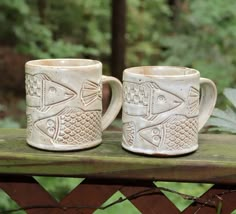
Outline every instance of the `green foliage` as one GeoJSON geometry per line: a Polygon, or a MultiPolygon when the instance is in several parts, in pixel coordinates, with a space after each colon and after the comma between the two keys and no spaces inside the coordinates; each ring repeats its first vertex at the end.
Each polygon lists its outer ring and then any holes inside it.
{"type": "Polygon", "coordinates": [[[109,42],[110,38],[110,12],[109,1],[99,0],[73,1],[75,0],[61,1],[49,0],[47,2],[48,6],[45,12],[46,19],[49,25],[53,27],[54,34],[56,37],[60,37],[66,40],[75,42],[76,44],[80,44],[83,49],[81,52],[84,56],[95,57],[95,58],[99,55],[101,56],[110,54],[109,42]]]}
{"type": "Polygon", "coordinates": [[[34,180],[35,178],[40,184],[42,186],[58,201],[60,201],[70,192],[85,179],[77,178],[58,177],[50,177],[38,176],[34,176],[34,180]]]}
{"type": "Polygon", "coordinates": [[[5,118],[0,120],[0,128],[20,128],[20,124],[12,118],[10,117],[5,117],[5,118]]]}
{"type": "MultiPolygon", "coordinates": [[[[121,203],[114,204],[113,206],[106,208],[108,209],[102,210],[98,209],[93,213],[96,214],[118,214],[122,213],[137,214],[141,214],[141,212],[128,200],[126,200],[121,203]]],[[[121,198],[125,198],[125,196],[119,191],[118,191],[110,197],[102,206],[105,206],[111,203],[120,199],[121,198]]]]}
{"type": "Polygon", "coordinates": [[[164,36],[168,29],[170,29],[170,22],[169,18],[171,14],[170,9],[164,0],[142,1],[132,0],[128,0],[127,3],[127,48],[126,61],[127,67],[132,66],[154,64],[158,64],[160,59],[161,49],[162,49],[160,41],[164,36]]]}
{"type": "MultiPolygon", "coordinates": [[[[14,202],[4,191],[0,189],[0,199],[1,197],[0,204],[0,212],[2,211],[6,211],[10,209],[16,209],[20,208],[17,203],[14,202]]],[[[16,212],[16,214],[26,214],[26,212],[24,211],[20,211],[16,212]]]]}
{"type": "MultiPolygon", "coordinates": [[[[11,117],[5,117],[1,119],[0,120],[0,128],[20,128],[20,123],[16,121],[16,120],[11,117]]],[[[6,106],[0,104],[0,112],[1,112],[5,113],[7,110],[6,106]]]]}
{"type": "Polygon", "coordinates": [[[221,214],[222,212],[222,208],[223,204],[222,201],[219,201],[218,205],[217,206],[217,214],[221,214]]]}
{"type": "MultiPolygon", "coordinates": [[[[234,10],[236,7],[236,1],[232,0],[225,2],[221,0],[210,1],[200,0],[185,0],[181,1],[174,7],[168,4],[167,0],[155,0],[151,1],[137,0],[127,0],[127,26],[126,41],[127,45],[126,62],[126,67],[141,65],[172,65],[193,67],[200,70],[202,76],[212,79],[216,83],[219,93],[222,93],[223,89],[227,87],[233,87],[236,81],[234,70],[236,63],[235,57],[236,53],[236,14],[234,10]]],[[[0,17],[1,30],[0,38],[6,41],[15,43],[17,50],[30,55],[36,58],[65,57],[70,57],[93,58],[101,60],[106,68],[109,63],[111,31],[110,25],[111,21],[111,8],[110,1],[106,0],[88,0],[84,1],[64,0],[59,1],[51,0],[44,1],[46,7],[40,8],[37,1],[23,0],[1,0],[0,5],[1,12],[0,17]]],[[[222,101],[220,96],[218,103],[222,101]]]]}
{"type": "MultiPolygon", "coordinates": [[[[226,2],[219,0],[214,1],[196,0],[186,0],[179,2],[174,9],[164,1],[160,0],[150,1],[142,1],[128,0],[127,42],[127,67],[141,65],[169,65],[193,67],[201,72],[201,76],[212,79],[216,83],[218,91],[220,95],[226,87],[234,86],[236,79],[234,74],[236,63],[235,57],[236,51],[236,45],[234,41],[236,40],[236,16],[234,9],[236,6],[236,1],[230,0],[226,2]]],[[[222,96],[219,96],[218,103],[222,105],[222,96]]]]}
{"type": "Polygon", "coordinates": [[[236,4],[235,0],[228,0],[227,2],[219,0],[212,1],[198,0],[188,0],[183,2],[179,10],[179,15],[175,19],[175,24],[166,36],[160,42],[166,50],[162,52],[163,64],[189,66],[198,69],[203,77],[211,78],[217,85],[218,91],[222,92],[225,87],[232,86],[235,81],[234,73],[236,61],[235,62],[236,46],[235,42],[236,36],[236,15],[234,11],[236,4]]]}
{"type": "Polygon", "coordinates": [[[21,52],[32,56],[36,58],[65,57],[72,57],[77,55],[83,51],[83,46],[73,44],[62,39],[54,40],[53,36],[53,32],[49,25],[44,24],[41,19],[33,5],[31,1],[28,2],[24,0],[16,0],[10,1],[4,0],[0,2],[0,8],[2,12],[0,18],[0,25],[3,26],[0,36],[1,40],[9,40],[13,41],[16,45],[16,49],[21,52]]]}
{"type": "Polygon", "coordinates": [[[208,121],[206,125],[213,127],[208,130],[216,131],[227,132],[228,132],[236,134],[236,89],[234,89],[228,88],[224,90],[224,94],[231,103],[232,103],[233,107],[227,106],[225,110],[223,110],[216,108],[214,110],[212,116],[208,121]]]}

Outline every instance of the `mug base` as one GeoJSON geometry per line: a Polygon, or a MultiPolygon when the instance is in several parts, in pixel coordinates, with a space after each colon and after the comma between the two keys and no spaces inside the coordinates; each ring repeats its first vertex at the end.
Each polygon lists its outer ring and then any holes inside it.
{"type": "Polygon", "coordinates": [[[198,149],[198,145],[196,145],[190,148],[177,151],[159,151],[147,150],[138,148],[126,147],[123,143],[122,146],[124,149],[130,151],[128,152],[137,153],[142,155],[159,156],[163,157],[174,156],[179,156],[191,153],[197,150],[198,149]]]}
{"type": "Polygon", "coordinates": [[[47,144],[47,145],[42,143],[38,143],[36,144],[28,140],[27,139],[27,144],[33,147],[41,150],[54,151],[61,151],[61,152],[65,151],[69,151],[82,150],[92,148],[100,144],[102,140],[101,139],[96,141],[87,143],[82,145],[63,145],[47,144]]]}

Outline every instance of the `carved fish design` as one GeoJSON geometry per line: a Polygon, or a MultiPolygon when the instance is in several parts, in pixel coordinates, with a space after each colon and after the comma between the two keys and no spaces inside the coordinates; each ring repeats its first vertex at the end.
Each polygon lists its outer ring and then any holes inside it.
{"type": "Polygon", "coordinates": [[[85,81],[82,86],[81,93],[81,99],[84,105],[86,106],[92,103],[98,99],[101,100],[102,98],[102,88],[101,84],[98,84],[94,82],[90,81],[85,81]]]}
{"type": "Polygon", "coordinates": [[[73,98],[76,94],[77,93],[65,86],[55,82],[50,79],[47,75],[43,74],[36,74],[34,75],[26,74],[25,80],[27,101],[27,106],[29,107],[36,108],[40,111],[44,112],[46,111],[54,105],[61,103],[73,98]]]}
{"type": "Polygon", "coordinates": [[[33,123],[32,116],[29,114],[26,115],[27,121],[27,136],[30,137],[31,137],[33,130],[33,123]]]}
{"type": "Polygon", "coordinates": [[[71,108],[67,107],[56,115],[51,117],[42,119],[35,122],[34,126],[39,129],[42,133],[50,138],[52,143],[59,144],[71,144],[69,145],[82,144],[92,142],[100,138],[101,128],[101,110],[93,111],[85,111],[79,108],[71,108]]]}
{"type": "Polygon", "coordinates": [[[198,115],[199,111],[199,91],[196,89],[192,87],[191,86],[188,94],[187,102],[188,104],[188,113],[189,117],[191,115],[198,115]]]}
{"type": "Polygon", "coordinates": [[[150,143],[155,146],[162,149],[171,150],[178,150],[183,149],[190,148],[192,145],[197,144],[198,124],[198,117],[195,117],[189,118],[185,116],[181,115],[174,115],[169,118],[165,121],[159,124],[149,127],[142,129],[138,132],[141,138],[144,142],[150,143]]]}
{"type": "Polygon", "coordinates": [[[135,126],[134,122],[130,121],[131,122],[124,123],[123,126],[123,133],[122,140],[124,144],[128,146],[132,146],[134,144],[135,136],[135,126]]]}
{"type": "Polygon", "coordinates": [[[156,83],[152,82],[147,82],[139,84],[131,82],[124,82],[123,87],[123,98],[124,102],[123,109],[126,114],[133,116],[141,116],[148,120],[153,120],[160,114],[171,110],[176,108],[184,102],[183,99],[172,93],[164,90],[159,87],[156,83]]]}

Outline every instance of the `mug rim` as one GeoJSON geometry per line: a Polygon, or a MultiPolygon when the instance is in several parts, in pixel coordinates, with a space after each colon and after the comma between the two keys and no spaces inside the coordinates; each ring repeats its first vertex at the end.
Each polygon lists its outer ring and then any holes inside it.
{"type": "Polygon", "coordinates": [[[180,66],[161,66],[155,65],[153,66],[138,66],[127,68],[122,73],[128,75],[126,74],[137,76],[139,76],[144,77],[142,76],[157,77],[166,78],[191,77],[200,76],[200,72],[197,70],[192,68],[180,66]],[[164,73],[166,69],[174,70],[178,72],[182,71],[181,72],[183,73],[173,74],[164,74],[164,73]],[[161,74],[156,72],[158,71],[156,70],[161,71],[161,69],[163,73],[161,74]],[[150,72],[150,68],[151,69],[155,69],[155,71],[150,72]],[[148,70],[149,68],[149,71],[146,70],[148,70]]]}
{"type": "Polygon", "coordinates": [[[87,68],[97,66],[102,66],[102,64],[100,61],[91,59],[75,58],[49,58],[45,59],[37,59],[28,61],[25,63],[25,67],[36,67],[53,68],[57,67],[70,68],[83,68],[81,67],[87,68]],[[74,63],[80,63],[78,62],[83,62],[84,64],[79,65],[72,64],[74,63]],[[64,64],[64,65],[62,64],[67,62],[70,62],[71,64],[64,64]],[[50,64],[51,63],[56,63],[54,64],[50,64]],[[48,62],[49,64],[45,64],[48,62]]]}

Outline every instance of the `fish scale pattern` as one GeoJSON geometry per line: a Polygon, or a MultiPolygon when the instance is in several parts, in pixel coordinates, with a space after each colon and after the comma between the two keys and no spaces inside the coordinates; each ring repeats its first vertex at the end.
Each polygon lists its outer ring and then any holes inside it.
{"type": "Polygon", "coordinates": [[[149,95],[149,91],[147,87],[146,88],[143,84],[127,83],[126,81],[123,85],[124,88],[123,93],[124,102],[132,103],[135,104],[139,105],[146,106],[148,105],[149,95]]]}
{"type": "Polygon", "coordinates": [[[165,145],[166,147],[165,149],[173,151],[174,150],[179,150],[191,148],[193,145],[197,144],[198,125],[198,121],[197,117],[193,117],[195,118],[191,118],[173,121],[172,123],[167,123],[165,126],[166,135],[166,139],[167,141],[165,145]]]}
{"type": "Polygon", "coordinates": [[[123,143],[127,146],[132,146],[134,144],[135,138],[135,126],[134,122],[130,121],[132,122],[124,123],[123,126],[123,143]]]}
{"type": "Polygon", "coordinates": [[[59,119],[60,123],[60,127],[59,134],[56,140],[56,143],[65,144],[69,144],[73,145],[78,144],[85,144],[96,140],[100,138],[101,128],[101,111],[89,111],[87,112],[69,112],[63,115],[60,115],[59,119]]]}
{"type": "Polygon", "coordinates": [[[33,129],[33,123],[32,116],[29,114],[26,115],[27,121],[27,135],[30,137],[32,133],[33,129]]]}
{"type": "Polygon", "coordinates": [[[31,75],[27,74],[25,78],[26,92],[27,95],[40,97],[41,95],[42,80],[38,77],[36,76],[38,75],[31,75]]]}

